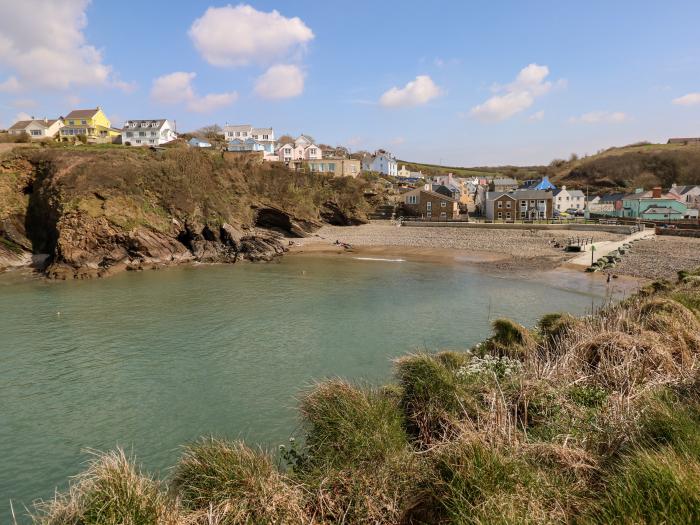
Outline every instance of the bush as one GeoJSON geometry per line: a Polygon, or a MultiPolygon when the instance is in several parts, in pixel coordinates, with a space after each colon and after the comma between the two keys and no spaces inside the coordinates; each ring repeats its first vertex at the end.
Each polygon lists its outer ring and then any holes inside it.
{"type": "Polygon", "coordinates": [[[320,384],[302,399],[300,410],[306,435],[306,452],[311,465],[318,464],[338,466],[349,464],[372,464],[403,450],[407,445],[407,437],[404,428],[404,417],[394,398],[374,389],[361,389],[341,380],[332,380],[320,384]]]}
{"type": "Polygon", "coordinates": [[[174,506],[168,499],[159,482],[141,472],[120,448],[113,452],[98,455],[89,465],[87,469],[74,479],[66,493],[56,495],[54,500],[37,505],[37,512],[32,516],[34,524],[41,525],[139,525],[143,524],[164,525],[177,525],[178,517],[174,506]]]}
{"type": "Polygon", "coordinates": [[[239,442],[230,442],[209,438],[186,446],[181,459],[175,469],[172,485],[184,508],[190,511],[187,520],[204,523],[207,516],[216,516],[217,523],[236,524],[259,523],[303,523],[307,521],[304,513],[302,493],[277,471],[268,455],[251,449],[239,442]]]}
{"type": "Polygon", "coordinates": [[[528,330],[521,325],[508,319],[498,319],[492,322],[493,335],[487,342],[486,346],[487,350],[498,355],[519,358],[523,358],[531,354],[536,348],[536,341],[528,330]]]}

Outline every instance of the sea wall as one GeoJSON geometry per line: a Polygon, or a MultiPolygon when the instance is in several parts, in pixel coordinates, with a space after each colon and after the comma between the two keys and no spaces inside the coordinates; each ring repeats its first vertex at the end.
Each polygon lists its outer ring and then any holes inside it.
{"type": "Polygon", "coordinates": [[[577,223],[561,224],[493,223],[469,222],[441,222],[433,221],[429,222],[407,221],[401,225],[405,227],[439,227],[462,228],[487,229],[513,229],[522,230],[583,231],[592,231],[605,232],[619,234],[630,234],[636,231],[634,226],[628,225],[592,224],[577,223]]]}

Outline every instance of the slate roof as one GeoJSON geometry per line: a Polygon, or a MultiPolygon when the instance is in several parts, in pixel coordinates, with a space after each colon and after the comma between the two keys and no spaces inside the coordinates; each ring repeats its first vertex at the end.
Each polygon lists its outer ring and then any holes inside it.
{"type": "Polygon", "coordinates": [[[518,186],[518,182],[514,179],[510,178],[494,178],[492,183],[496,186],[518,186]]]}
{"type": "Polygon", "coordinates": [[[682,215],[682,212],[670,207],[656,206],[651,206],[642,211],[642,215],[647,214],[675,214],[682,215]]]}
{"type": "Polygon", "coordinates": [[[128,120],[124,122],[123,130],[124,129],[152,128],[152,123],[156,123],[158,129],[162,127],[167,120],[168,119],[145,119],[143,120],[128,120]],[[131,125],[136,124],[136,127],[131,125]]]}
{"type": "Polygon", "coordinates": [[[8,130],[15,130],[24,129],[32,123],[35,122],[40,125],[46,128],[52,126],[58,120],[54,119],[50,120],[38,119],[33,119],[29,120],[25,120],[19,121],[12,125],[8,130]]]}
{"type": "Polygon", "coordinates": [[[64,119],[73,119],[92,118],[101,108],[94,108],[96,109],[91,109],[75,110],[71,111],[64,119]]]}

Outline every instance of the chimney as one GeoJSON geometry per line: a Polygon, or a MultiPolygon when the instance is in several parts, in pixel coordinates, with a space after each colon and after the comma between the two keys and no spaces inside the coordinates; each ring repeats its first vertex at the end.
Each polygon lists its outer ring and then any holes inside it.
{"type": "Polygon", "coordinates": [[[562,185],[562,191],[565,191],[566,189],[566,185],[562,185]]]}
{"type": "Polygon", "coordinates": [[[35,116],[32,115],[30,118],[32,119],[30,120],[35,120],[35,116]]]}
{"type": "Polygon", "coordinates": [[[657,186],[652,189],[652,198],[657,199],[661,198],[661,194],[662,188],[657,186]]]}

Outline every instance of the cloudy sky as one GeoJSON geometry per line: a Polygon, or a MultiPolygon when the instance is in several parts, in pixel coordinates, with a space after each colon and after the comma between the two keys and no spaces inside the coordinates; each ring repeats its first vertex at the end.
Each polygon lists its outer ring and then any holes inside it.
{"type": "Polygon", "coordinates": [[[700,136],[700,3],[696,0],[563,2],[558,0],[444,1],[355,1],[349,4],[325,1],[225,3],[211,0],[185,1],[113,2],[104,0],[0,0],[0,127],[28,115],[55,117],[76,108],[102,106],[115,123],[131,118],[172,118],[182,132],[212,123],[244,123],[274,127],[278,133],[311,133],[319,142],[348,145],[353,149],[388,148],[401,158],[449,165],[530,164],[642,140],[664,141],[670,136],[700,136]]]}

